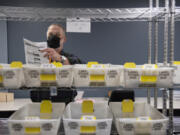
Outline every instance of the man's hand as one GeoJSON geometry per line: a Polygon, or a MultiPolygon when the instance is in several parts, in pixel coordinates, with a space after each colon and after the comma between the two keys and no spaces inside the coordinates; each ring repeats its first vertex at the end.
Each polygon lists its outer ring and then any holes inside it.
{"type": "MultiPolygon", "coordinates": [[[[53,61],[61,62],[62,60],[62,58],[60,54],[56,52],[56,50],[52,48],[46,48],[48,49],[41,50],[41,52],[45,52],[47,53],[43,56],[46,57],[49,59],[49,58],[53,61]]],[[[68,65],[70,64],[68,59],[67,59],[61,64],[68,65]]]]}
{"type": "Polygon", "coordinates": [[[61,62],[61,55],[58,53],[57,53],[55,49],[51,48],[45,48],[47,49],[41,50],[41,52],[45,52],[47,53],[43,56],[49,58],[53,61],[56,61],[61,62]]]}

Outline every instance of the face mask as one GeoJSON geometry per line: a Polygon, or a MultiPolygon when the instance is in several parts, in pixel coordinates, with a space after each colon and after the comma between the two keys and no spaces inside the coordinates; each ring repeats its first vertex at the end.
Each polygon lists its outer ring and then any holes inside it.
{"type": "Polygon", "coordinates": [[[59,47],[60,45],[60,38],[58,36],[54,35],[50,35],[48,38],[47,43],[49,48],[54,48],[54,49],[59,47]]]}

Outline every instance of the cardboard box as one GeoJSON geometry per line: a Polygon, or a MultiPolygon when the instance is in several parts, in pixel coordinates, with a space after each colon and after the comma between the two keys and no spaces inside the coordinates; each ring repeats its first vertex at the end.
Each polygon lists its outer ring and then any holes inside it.
{"type": "Polygon", "coordinates": [[[6,93],[4,92],[0,92],[0,102],[6,102],[6,93]]]}
{"type": "Polygon", "coordinates": [[[10,102],[14,101],[14,93],[0,92],[0,102],[10,102]]]}
{"type": "Polygon", "coordinates": [[[13,102],[14,100],[14,93],[7,93],[6,95],[7,99],[6,97],[6,102],[13,102]]]}

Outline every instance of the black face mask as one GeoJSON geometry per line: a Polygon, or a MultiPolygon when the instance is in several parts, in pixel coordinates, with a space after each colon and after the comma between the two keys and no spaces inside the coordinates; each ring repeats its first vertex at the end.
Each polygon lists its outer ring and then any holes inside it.
{"type": "Polygon", "coordinates": [[[50,35],[48,38],[47,43],[49,48],[54,48],[55,49],[59,47],[60,45],[60,38],[58,36],[54,35],[50,35]]]}

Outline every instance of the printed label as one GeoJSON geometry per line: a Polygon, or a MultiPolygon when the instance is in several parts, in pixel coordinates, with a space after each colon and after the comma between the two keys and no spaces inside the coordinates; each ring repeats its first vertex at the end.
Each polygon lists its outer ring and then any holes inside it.
{"type": "Polygon", "coordinates": [[[125,131],[133,131],[134,127],[133,124],[125,124],[123,127],[125,131]]]}
{"type": "Polygon", "coordinates": [[[88,78],[89,74],[87,70],[80,70],[78,73],[78,74],[80,78],[85,78],[83,79],[88,78]]]}
{"type": "Polygon", "coordinates": [[[161,123],[155,123],[153,126],[153,130],[161,130],[163,126],[163,124],[161,123]]]}
{"type": "Polygon", "coordinates": [[[69,122],[68,125],[70,128],[71,129],[77,129],[78,125],[78,123],[74,122],[69,122]]]}
{"type": "Polygon", "coordinates": [[[95,64],[91,66],[93,67],[91,68],[99,68],[99,69],[103,68],[103,65],[95,64]]]}
{"type": "Polygon", "coordinates": [[[69,71],[67,70],[62,70],[59,72],[60,78],[68,78],[69,74],[69,71]]]}
{"type": "Polygon", "coordinates": [[[138,79],[139,74],[138,73],[137,71],[128,71],[128,75],[129,79],[138,79]]]}
{"type": "Polygon", "coordinates": [[[37,71],[33,70],[28,73],[30,77],[30,78],[34,79],[39,77],[39,73],[37,71]]]}
{"type": "Polygon", "coordinates": [[[168,71],[162,71],[161,73],[160,71],[159,78],[162,79],[167,79],[170,75],[168,71]]]}
{"type": "Polygon", "coordinates": [[[99,122],[97,125],[99,129],[106,129],[107,127],[107,123],[105,122],[99,122]]]}
{"type": "Polygon", "coordinates": [[[53,64],[42,64],[41,67],[46,68],[55,68],[55,65],[53,64]]]}
{"type": "Polygon", "coordinates": [[[114,79],[115,79],[118,74],[116,70],[109,70],[111,71],[107,71],[109,72],[107,73],[109,78],[114,79]]]}
{"type": "Polygon", "coordinates": [[[33,116],[29,116],[25,117],[25,120],[32,121],[36,121],[40,120],[39,117],[33,116]]]}
{"type": "Polygon", "coordinates": [[[12,127],[13,130],[16,131],[21,131],[23,127],[21,124],[13,124],[12,127]]]}
{"type": "Polygon", "coordinates": [[[50,123],[46,123],[42,125],[43,130],[48,131],[50,131],[53,127],[54,126],[50,123]]]}
{"type": "Polygon", "coordinates": [[[12,71],[6,71],[5,76],[6,79],[12,79],[14,77],[15,73],[12,71]]]}

